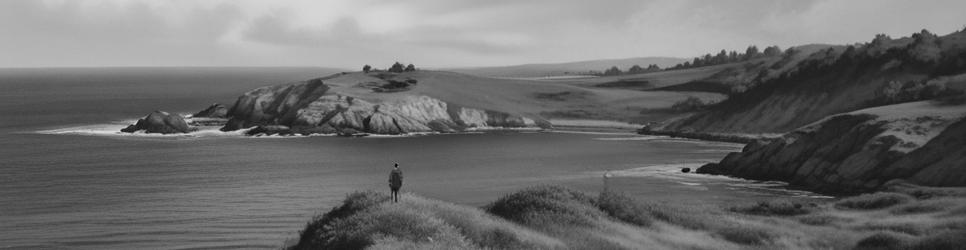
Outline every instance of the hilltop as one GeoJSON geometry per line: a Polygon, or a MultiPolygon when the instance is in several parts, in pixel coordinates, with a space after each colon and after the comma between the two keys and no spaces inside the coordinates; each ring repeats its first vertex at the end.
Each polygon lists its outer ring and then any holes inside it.
{"type": "Polygon", "coordinates": [[[578,75],[592,71],[599,71],[614,66],[625,69],[635,65],[645,66],[654,64],[664,68],[686,61],[688,59],[668,57],[638,57],[634,58],[593,60],[572,62],[556,63],[527,64],[508,66],[484,67],[452,68],[444,68],[442,70],[479,76],[507,78],[535,78],[559,76],[572,75],[578,75]]]}

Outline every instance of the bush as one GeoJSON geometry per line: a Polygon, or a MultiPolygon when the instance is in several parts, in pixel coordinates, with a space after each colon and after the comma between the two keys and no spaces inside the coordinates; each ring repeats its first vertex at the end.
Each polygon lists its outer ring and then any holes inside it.
{"type": "Polygon", "coordinates": [[[526,225],[538,226],[563,225],[592,226],[596,219],[603,215],[596,207],[592,198],[582,193],[555,186],[530,187],[522,191],[507,195],[486,206],[486,211],[497,216],[526,225]]]}
{"type": "Polygon", "coordinates": [[[888,232],[879,232],[860,240],[853,249],[856,250],[878,250],[903,249],[909,242],[911,237],[888,232]]]}
{"type": "Polygon", "coordinates": [[[929,202],[918,202],[920,203],[909,204],[897,207],[891,210],[892,214],[900,215],[909,214],[915,214],[930,213],[942,211],[950,204],[943,203],[929,202]]]}
{"type": "Polygon", "coordinates": [[[325,242],[330,240],[326,237],[325,228],[337,220],[345,218],[364,210],[371,208],[390,199],[388,195],[371,191],[357,192],[349,194],[340,206],[334,208],[323,215],[314,217],[306,226],[306,228],[301,231],[298,243],[289,249],[319,249],[324,247],[325,242]]]}
{"type": "Polygon", "coordinates": [[[604,192],[599,197],[597,203],[598,208],[610,216],[619,220],[632,224],[640,226],[648,226],[653,223],[653,219],[645,206],[624,195],[611,192],[604,192]]]}
{"type": "Polygon", "coordinates": [[[362,249],[373,245],[382,238],[388,238],[390,242],[432,243],[444,246],[451,249],[456,248],[466,248],[470,246],[458,232],[456,228],[439,219],[435,218],[425,211],[419,211],[399,206],[379,206],[379,207],[355,214],[346,218],[334,221],[327,229],[325,233],[323,249],[362,249]]]}
{"type": "Polygon", "coordinates": [[[881,193],[865,194],[854,197],[847,198],[840,201],[835,204],[835,208],[845,209],[868,210],[880,209],[909,202],[913,199],[911,196],[897,193],[879,192],[881,193]]]}
{"type": "Polygon", "coordinates": [[[771,241],[775,236],[765,229],[743,225],[734,225],[726,227],[715,230],[715,233],[728,241],[740,244],[749,245],[762,245],[771,241]]]}
{"type": "Polygon", "coordinates": [[[756,204],[748,206],[734,207],[730,209],[731,211],[746,214],[766,216],[776,215],[781,216],[791,216],[807,214],[811,212],[811,209],[799,203],[795,203],[787,201],[761,201],[756,204]]]}
{"type": "Polygon", "coordinates": [[[672,110],[678,112],[689,112],[702,110],[706,108],[707,104],[699,98],[691,96],[684,100],[674,103],[671,107],[672,110]]]}

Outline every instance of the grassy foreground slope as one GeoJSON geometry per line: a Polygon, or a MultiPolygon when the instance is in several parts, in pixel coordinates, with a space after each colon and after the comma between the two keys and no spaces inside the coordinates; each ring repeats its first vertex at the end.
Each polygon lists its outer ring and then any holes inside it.
{"type": "Polygon", "coordinates": [[[606,193],[596,196],[554,186],[534,187],[507,195],[482,208],[464,206],[407,194],[397,203],[390,202],[386,194],[371,192],[359,192],[348,195],[344,202],[323,215],[313,218],[288,249],[857,249],[956,249],[966,243],[966,191],[959,189],[924,188],[896,182],[885,192],[846,198],[822,204],[798,202],[794,200],[780,200],[720,207],[712,206],[687,206],[633,200],[620,194],[606,193]]]}

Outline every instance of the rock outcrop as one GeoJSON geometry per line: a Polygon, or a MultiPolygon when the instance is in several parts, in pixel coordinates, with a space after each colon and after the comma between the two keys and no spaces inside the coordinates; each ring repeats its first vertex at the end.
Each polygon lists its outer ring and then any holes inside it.
{"type": "Polygon", "coordinates": [[[223,105],[218,103],[214,103],[206,109],[194,114],[192,117],[207,118],[227,118],[228,108],[223,105]]]}
{"type": "Polygon", "coordinates": [[[121,130],[123,132],[132,133],[138,131],[145,131],[145,133],[159,133],[163,134],[182,133],[186,133],[190,131],[190,128],[184,119],[179,115],[161,111],[155,111],[147,116],[137,121],[136,124],[131,125],[121,130]]]}
{"type": "Polygon", "coordinates": [[[904,179],[919,185],[936,186],[966,186],[966,176],[957,173],[966,172],[966,117],[966,106],[940,106],[926,101],[880,107],[833,116],[791,132],[779,139],[766,142],[762,141],[750,143],[740,152],[730,154],[718,163],[707,164],[698,169],[698,173],[723,174],[752,179],[785,181],[794,186],[825,193],[842,194],[858,193],[876,190],[891,179],[904,179]]]}
{"type": "Polygon", "coordinates": [[[456,106],[432,97],[417,95],[404,95],[384,101],[374,102],[351,96],[338,93],[330,93],[330,89],[319,78],[298,83],[265,87],[251,91],[238,98],[234,106],[228,113],[230,119],[222,130],[229,131],[258,126],[255,133],[300,134],[331,133],[346,134],[362,133],[385,134],[401,134],[417,132],[454,132],[472,128],[499,127],[525,127],[546,126],[548,123],[514,114],[469,108],[456,106]],[[287,129],[279,129],[278,125],[283,126],[287,129]]]}

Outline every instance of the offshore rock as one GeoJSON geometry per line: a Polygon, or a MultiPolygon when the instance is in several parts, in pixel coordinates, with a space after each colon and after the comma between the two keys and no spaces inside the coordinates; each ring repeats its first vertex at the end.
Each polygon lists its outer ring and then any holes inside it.
{"type": "Polygon", "coordinates": [[[132,133],[138,131],[145,131],[145,133],[159,133],[163,134],[182,133],[186,133],[191,130],[185,120],[179,115],[161,111],[155,111],[143,118],[138,120],[135,124],[128,126],[120,131],[123,132],[132,133]]]}

